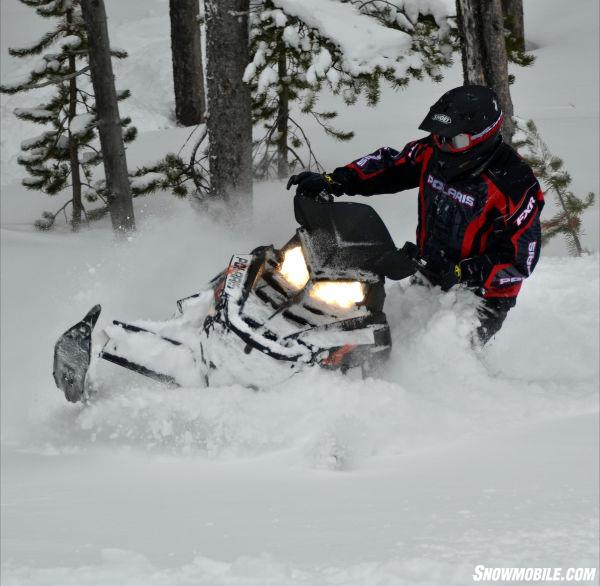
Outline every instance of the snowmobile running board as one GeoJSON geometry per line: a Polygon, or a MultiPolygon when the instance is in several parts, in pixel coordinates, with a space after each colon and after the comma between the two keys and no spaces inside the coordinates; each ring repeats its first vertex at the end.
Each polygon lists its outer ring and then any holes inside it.
{"type": "Polygon", "coordinates": [[[129,361],[122,357],[106,352],[102,352],[101,357],[109,362],[128,369],[159,382],[176,386],[179,386],[176,380],[172,377],[168,375],[158,373],[147,368],[129,361]]]}
{"type": "MultiPolygon", "coordinates": [[[[104,350],[99,355],[104,359],[110,362],[138,373],[142,375],[162,383],[179,386],[175,378],[169,375],[156,372],[148,368],[130,361],[123,357],[104,350]]],[[[162,336],[141,327],[115,320],[113,320],[113,324],[120,327],[124,330],[133,333],[147,333],[158,337],[174,346],[182,346],[181,342],[162,336]]]]}
{"type": "Polygon", "coordinates": [[[101,312],[101,305],[95,305],[82,320],[73,326],[62,335],[56,343],[54,352],[53,375],[57,387],[64,392],[66,399],[70,402],[77,402],[85,399],[85,381],[91,359],[91,338],[92,332],[101,312]]]}

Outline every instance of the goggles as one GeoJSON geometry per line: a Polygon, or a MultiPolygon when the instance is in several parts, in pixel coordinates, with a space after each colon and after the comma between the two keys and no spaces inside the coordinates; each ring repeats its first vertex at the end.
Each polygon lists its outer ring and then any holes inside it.
{"type": "Polygon", "coordinates": [[[501,116],[491,125],[479,133],[475,134],[461,133],[451,137],[442,136],[438,134],[432,134],[433,139],[438,149],[444,152],[457,153],[463,152],[488,139],[498,131],[503,121],[503,115],[499,115],[501,116]]]}

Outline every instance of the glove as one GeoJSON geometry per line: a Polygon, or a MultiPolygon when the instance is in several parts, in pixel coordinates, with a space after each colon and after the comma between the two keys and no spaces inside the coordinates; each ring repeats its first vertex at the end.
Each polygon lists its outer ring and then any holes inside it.
{"type": "Polygon", "coordinates": [[[416,272],[416,265],[414,260],[411,256],[407,255],[404,249],[395,249],[385,253],[373,262],[372,269],[376,274],[385,276],[393,280],[400,280],[412,275],[416,272]]]}
{"type": "Polygon", "coordinates": [[[460,264],[448,263],[443,270],[439,272],[435,279],[435,283],[439,285],[443,291],[449,291],[454,286],[462,282],[462,270],[460,264]]]}
{"type": "Polygon", "coordinates": [[[440,271],[436,281],[444,291],[447,291],[455,285],[460,283],[470,287],[481,287],[485,281],[485,277],[490,271],[486,269],[491,269],[491,263],[486,256],[480,257],[473,257],[461,260],[458,264],[453,263],[449,263],[440,271]]]}
{"type": "Polygon", "coordinates": [[[459,264],[460,270],[460,282],[469,286],[482,287],[486,279],[493,267],[493,264],[487,256],[487,255],[477,257],[473,257],[462,260],[459,264]]]}
{"type": "Polygon", "coordinates": [[[418,246],[414,243],[407,241],[400,250],[401,250],[403,254],[410,258],[414,262],[418,262],[420,255],[420,251],[418,246]]]}
{"type": "Polygon", "coordinates": [[[286,189],[289,190],[292,185],[297,185],[296,191],[296,195],[298,195],[315,198],[319,196],[322,192],[333,194],[336,190],[335,188],[337,184],[334,182],[330,175],[304,171],[296,175],[292,175],[288,181],[286,189]]]}

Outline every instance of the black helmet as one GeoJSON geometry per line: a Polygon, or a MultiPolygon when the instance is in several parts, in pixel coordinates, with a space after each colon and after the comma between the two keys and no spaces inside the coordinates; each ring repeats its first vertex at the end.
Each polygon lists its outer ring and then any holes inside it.
{"type": "Polygon", "coordinates": [[[436,153],[435,158],[438,164],[438,170],[448,181],[466,172],[479,172],[491,158],[501,140],[500,130],[503,122],[503,116],[496,93],[491,89],[484,86],[474,85],[465,85],[453,89],[445,93],[431,108],[419,128],[431,133],[436,153]]]}

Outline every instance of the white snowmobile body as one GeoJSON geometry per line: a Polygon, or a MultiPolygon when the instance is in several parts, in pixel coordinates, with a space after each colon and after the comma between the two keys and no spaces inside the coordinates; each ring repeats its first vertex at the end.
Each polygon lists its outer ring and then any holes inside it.
{"type": "MultiPolygon", "coordinates": [[[[389,355],[391,341],[389,327],[384,312],[384,277],[368,270],[372,261],[395,247],[381,219],[369,205],[350,203],[321,203],[302,197],[295,197],[295,211],[300,227],[293,238],[280,250],[270,246],[259,247],[249,254],[233,255],[226,269],[212,280],[207,291],[178,301],[179,314],[175,318],[162,322],[131,324],[116,321],[104,330],[99,347],[91,342],[92,331],[100,312],[100,306],[95,306],[84,319],[62,335],[55,346],[54,381],[69,401],[86,400],[88,395],[86,379],[90,364],[98,357],[166,383],[189,386],[240,384],[259,388],[286,379],[310,365],[345,371],[356,366],[367,372],[389,355]]],[[[412,264],[407,263],[407,275],[413,272],[412,264]]]]}

